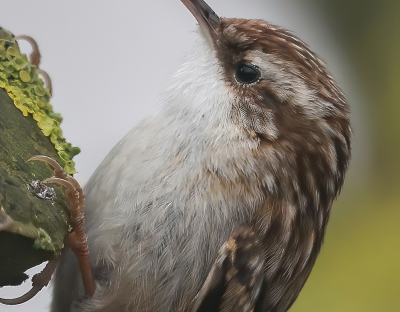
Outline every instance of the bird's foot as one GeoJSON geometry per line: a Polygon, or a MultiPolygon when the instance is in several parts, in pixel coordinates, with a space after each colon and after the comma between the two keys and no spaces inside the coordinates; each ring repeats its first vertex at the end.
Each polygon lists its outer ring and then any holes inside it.
{"type": "Polygon", "coordinates": [[[28,292],[21,296],[17,298],[12,299],[8,299],[0,298],[0,303],[7,305],[16,305],[24,303],[33,298],[43,287],[47,286],[50,281],[53,274],[58,263],[58,259],[49,261],[45,267],[40,273],[36,274],[32,277],[32,288],[28,292]]]}
{"type": "Polygon", "coordinates": [[[28,57],[29,62],[37,67],[36,71],[42,78],[45,84],[45,86],[49,91],[51,95],[52,93],[52,82],[50,77],[46,72],[41,69],[39,69],[39,67],[41,60],[41,56],[38,44],[37,43],[32,37],[25,35],[15,36],[15,40],[22,40],[26,41],[31,45],[32,51],[28,57]]]}
{"type": "Polygon", "coordinates": [[[57,161],[47,156],[40,155],[32,157],[29,161],[35,160],[45,162],[51,165],[54,170],[53,176],[43,181],[45,183],[54,183],[62,186],[66,191],[66,204],[70,213],[70,222],[72,229],[70,233],[67,237],[67,243],[78,259],[86,295],[93,296],[95,290],[95,286],[89,258],[89,252],[86,233],[85,235],[84,205],[84,195],[82,189],[76,179],[74,178],[65,171],[57,161]]]}

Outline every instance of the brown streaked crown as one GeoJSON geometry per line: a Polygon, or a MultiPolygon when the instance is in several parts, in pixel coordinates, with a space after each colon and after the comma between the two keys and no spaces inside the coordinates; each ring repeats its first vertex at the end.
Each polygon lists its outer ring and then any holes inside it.
{"type": "Polygon", "coordinates": [[[331,76],[324,63],[318,56],[309,49],[308,45],[288,31],[283,28],[261,20],[253,20],[222,18],[218,30],[218,40],[216,46],[217,56],[222,66],[227,84],[243,99],[262,108],[269,109],[275,114],[283,117],[275,119],[277,123],[281,122],[281,129],[285,128],[286,132],[291,128],[299,129],[309,127],[308,122],[315,123],[316,118],[330,122],[333,116],[337,122],[343,123],[340,127],[348,128],[348,122],[350,113],[344,95],[331,76]],[[261,63],[267,63],[266,70],[259,81],[248,85],[239,83],[235,76],[235,71],[241,62],[252,64],[259,68],[261,63]],[[304,127],[299,127],[299,118],[304,127]],[[259,64],[255,63],[257,59],[259,64]],[[290,116],[294,117],[294,121],[290,116]]]}
{"type": "Polygon", "coordinates": [[[343,178],[350,156],[350,140],[352,135],[350,124],[350,111],[344,95],[331,76],[324,63],[302,40],[283,28],[261,20],[253,20],[221,18],[217,31],[218,37],[215,46],[217,56],[222,68],[226,83],[236,95],[237,101],[233,114],[237,121],[250,135],[259,139],[261,144],[273,144],[279,153],[294,153],[308,165],[314,163],[318,165],[314,168],[310,167],[317,180],[326,181],[331,179],[335,181],[331,196],[335,196],[343,182],[343,178]],[[261,77],[256,81],[248,84],[238,81],[236,72],[239,65],[243,63],[251,65],[258,69],[261,77]],[[336,165],[329,165],[329,161],[334,161],[336,165]]]}
{"type": "MultiPolygon", "coordinates": [[[[326,67],[324,62],[314,53],[310,50],[308,45],[284,28],[269,23],[263,20],[254,20],[225,18],[221,18],[220,25],[218,31],[219,36],[217,46],[217,51],[218,57],[225,70],[232,70],[238,62],[245,59],[250,51],[259,51],[266,54],[274,55],[287,64],[287,67],[293,67],[297,71],[292,73],[306,81],[310,88],[320,88],[321,96],[325,96],[327,100],[334,101],[337,105],[342,106],[345,101],[343,93],[336,85],[326,67]]],[[[231,77],[227,75],[228,80],[231,77]]]]}

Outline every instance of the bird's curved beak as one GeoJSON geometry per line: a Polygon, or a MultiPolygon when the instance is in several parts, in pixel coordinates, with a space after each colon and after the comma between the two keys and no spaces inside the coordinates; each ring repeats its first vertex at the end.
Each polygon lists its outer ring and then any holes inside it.
{"type": "Polygon", "coordinates": [[[218,38],[217,30],[220,24],[220,19],[216,13],[202,0],[181,0],[182,2],[189,10],[194,16],[198,22],[201,29],[208,40],[214,45],[216,45],[218,38]]]}

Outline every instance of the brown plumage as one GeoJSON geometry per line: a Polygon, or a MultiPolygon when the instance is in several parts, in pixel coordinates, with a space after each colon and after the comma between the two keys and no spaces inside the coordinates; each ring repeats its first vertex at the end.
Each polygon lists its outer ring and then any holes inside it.
{"type": "MultiPolygon", "coordinates": [[[[241,282],[232,283],[232,277],[228,277],[233,269],[219,267],[224,273],[220,278],[217,290],[213,289],[210,293],[223,292],[220,296],[206,296],[202,290],[202,305],[198,304],[196,311],[221,311],[260,311],[277,312],[286,311],[297,297],[309,275],[320,250],[333,201],[341,189],[350,157],[350,140],[352,135],[349,121],[350,113],[345,97],[327,70],[324,64],[309,48],[305,43],[284,28],[259,20],[249,20],[221,18],[219,26],[213,30],[217,35],[214,45],[226,82],[241,99],[249,99],[240,104],[240,110],[245,111],[246,119],[257,118],[268,120],[272,114],[275,130],[280,136],[271,138],[269,133],[253,131],[260,143],[259,148],[253,152],[255,158],[266,158],[264,171],[273,172],[274,180],[273,191],[266,191],[264,206],[254,214],[249,225],[253,235],[257,236],[257,248],[250,249],[246,255],[240,254],[246,262],[255,257],[264,263],[264,274],[261,286],[256,292],[248,287],[248,280],[261,272],[237,268],[237,275],[244,274],[241,282]],[[235,75],[235,70],[239,62],[247,61],[251,63],[250,51],[257,51],[277,57],[279,68],[282,72],[287,72],[299,79],[315,98],[306,100],[330,103],[313,114],[306,111],[310,108],[293,103],[298,96],[295,82],[284,87],[286,95],[279,94],[280,90],[274,85],[288,82],[271,79],[262,79],[251,85],[238,84],[235,75]],[[249,306],[245,308],[230,297],[237,298],[242,291],[247,291],[249,296],[256,296],[255,302],[248,300],[249,306]],[[275,161],[271,161],[270,155],[275,161]]],[[[239,257],[232,249],[225,259],[239,257]]],[[[230,266],[234,266],[238,259],[230,262],[230,266]]],[[[220,252],[220,257],[226,252],[223,248],[220,252]]]]}
{"type": "Polygon", "coordinates": [[[311,272],[322,243],[332,204],[340,191],[349,161],[351,132],[349,108],[344,96],[321,61],[301,40],[282,28],[263,21],[220,18],[201,0],[182,0],[198,20],[205,40],[181,68],[166,95],[163,108],[156,114],[135,127],[111,152],[96,171],[85,188],[87,228],[97,288],[93,298],[85,298],[76,275],[77,267],[72,256],[65,255],[57,272],[53,312],[76,311],[206,312],[285,312],[292,305],[311,272]]]}

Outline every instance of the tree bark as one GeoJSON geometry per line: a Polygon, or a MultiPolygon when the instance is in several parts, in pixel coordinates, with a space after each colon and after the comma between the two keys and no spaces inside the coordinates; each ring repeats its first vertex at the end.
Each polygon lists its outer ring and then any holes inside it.
{"type": "MultiPolygon", "coordinates": [[[[43,180],[51,176],[53,171],[48,164],[36,161],[28,162],[26,161],[36,155],[47,155],[62,163],[57,150],[49,139],[39,127],[37,122],[29,113],[26,117],[17,107],[4,88],[0,86],[0,286],[13,285],[18,285],[28,277],[24,274],[26,270],[43,262],[58,257],[62,250],[64,238],[69,230],[67,209],[65,205],[63,192],[61,188],[51,185],[55,190],[57,198],[49,199],[42,199],[31,192],[27,185],[36,180],[43,180]]],[[[4,67],[0,69],[0,76],[7,71],[4,67]]],[[[36,88],[34,80],[31,87],[36,88]]]]}

